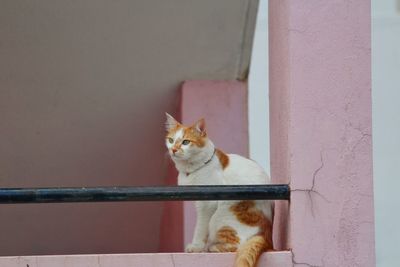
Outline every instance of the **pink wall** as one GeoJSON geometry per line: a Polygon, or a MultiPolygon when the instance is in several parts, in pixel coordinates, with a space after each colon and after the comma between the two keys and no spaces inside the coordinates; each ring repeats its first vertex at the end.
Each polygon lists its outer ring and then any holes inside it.
{"type": "MultiPolygon", "coordinates": [[[[271,108],[272,174],[275,181],[289,181],[292,191],[288,232],[282,227],[275,234],[276,239],[285,238],[280,244],[288,243],[292,249],[294,266],[375,266],[372,175],[371,114],[370,2],[365,0],[345,1],[288,0],[271,0],[270,2],[271,108]]],[[[287,207],[277,207],[277,218],[284,221],[287,214],[287,207]]]]}

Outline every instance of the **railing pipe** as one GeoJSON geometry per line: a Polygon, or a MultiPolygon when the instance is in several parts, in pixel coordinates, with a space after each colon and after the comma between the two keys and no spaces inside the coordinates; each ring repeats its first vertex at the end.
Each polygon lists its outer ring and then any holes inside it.
{"type": "Polygon", "coordinates": [[[0,204],[37,203],[56,203],[79,202],[107,202],[130,201],[187,201],[200,200],[200,201],[211,200],[289,200],[290,194],[290,190],[288,185],[238,185],[214,186],[209,185],[205,186],[172,186],[150,187],[92,187],[70,188],[0,188],[0,204]]]}

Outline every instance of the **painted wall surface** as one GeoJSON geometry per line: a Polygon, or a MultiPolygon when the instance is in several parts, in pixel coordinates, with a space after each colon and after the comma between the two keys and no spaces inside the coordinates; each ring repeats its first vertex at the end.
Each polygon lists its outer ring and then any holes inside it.
{"type": "Polygon", "coordinates": [[[286,179],[290,182],[292,192],[290,204],[289,233],[288,242],[292,250],[292,259],[295,266],[375,266],[373,187],[372,183],[371,88],[371,32],[370,1],[360,0],[352,1],[270,0],[270,52],[271,127],[272,166],[273,179],[280,181],[286,179]]]}
{"type": "Polygon", "coordinates": [[[382,267],[398,266],[398,256],[400,240],[400,215],[397,211],[400,205],[400,199],[398,191],[400,187],[400,138],[400,106],[398,101],[400,96],[400,2],[395,0],[386,1],[372,0],[372,69],[373,117],[374,173],[375,207],[376,229],[376,242],[377,266],[382,267]]]}
{"type": "MultiPolygon", "coordinates": [[[[3,267],[24,267],[28,266],[32,267],[122,267],[186,267],[190,266],[195,267],[213,266],[224,267],[232,267],[235,257],[234,253],[179,253],[174,254],[168,253],[161,253],[155,254],[149,253],[147,254],[128,254],[88,255],[48,256],[14,257],[0,257],[0,265],[3,267]]],[[[269,267],[286,267],[291,266],[291,261],[290,252],[272,252],[264,253],[260,258],[258,266],[269,267]]]]}
{"type": "MultiPolygon", "coordinates": [[[[182,81],[188,79],[235,79],[241,76],[248,65],[257,1],[229,0],[218,1],[208,0],[137,1],[123,0],[117,1],[95,0],[72,1],[56,0],[2,0],[0,11],[0,187],[156,185],[164,184],[167,165],[164,156],[164,111],[175,112],[178,108],[177,89],[182,81]]],[[[27,205],[1,206],[0,211],[2,233],[0,237],[0,255],[135,252],[154,252],[158,250],[160,222],[162,204],[149,203],[27,205]]]]}

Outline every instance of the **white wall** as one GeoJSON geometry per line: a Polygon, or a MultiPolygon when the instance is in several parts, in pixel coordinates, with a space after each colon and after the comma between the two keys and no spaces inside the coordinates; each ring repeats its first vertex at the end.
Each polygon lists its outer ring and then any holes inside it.
{"type": "Polygon", "coordinates": [[[268,71],[268,0],[260,0],[256,24],[256,28],[254,38],[249,77],[249,93],[248,97],[249,105],[249,147],[250,157],[257,162],[270,174],[270,157],[269,152],[270,148],[269,141],[269,107],[268,84],[269,82],[268,71]]]}
{"type": "Polygon", "coordinates": [[[400,96],[400,15],[397,0],[372,0],[372,13],[373,17],[372,24],[372,73],[373,115],[374,169],[375,209],[377,267],[388,267],[399,266],[398,256],[400,243],[400,216],[399,212],[400,202],[400,106],[399,102],[400,96]]]}

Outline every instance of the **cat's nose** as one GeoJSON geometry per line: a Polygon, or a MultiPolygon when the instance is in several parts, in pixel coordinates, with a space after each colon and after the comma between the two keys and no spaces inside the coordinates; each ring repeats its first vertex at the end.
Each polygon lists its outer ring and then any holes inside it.
{"type": "Polygon", "coordinates": [[[172,148],[172,152],[175,153],[177,152],[177,149],[176,148],[172,148]]]}

